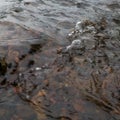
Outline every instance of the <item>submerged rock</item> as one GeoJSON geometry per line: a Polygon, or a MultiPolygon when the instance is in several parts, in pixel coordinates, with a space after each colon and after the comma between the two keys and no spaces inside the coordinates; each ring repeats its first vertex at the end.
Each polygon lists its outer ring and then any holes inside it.
{"type": "Polygon", "coordinates": [[[77,39],[73,41],[72,41],[71,45],[67,46],[66,48],[67,50],[74,49],[81,49],[85,46],[83,46],[83,42],[81,40],[77,39]]]}
{"type": "MultiPolygon", "coordinates": [[[[112,112],[112,116],[119,115],[119,72],[120,65],[119,67],[119,42],[115,39],[111,38],[107,32],[104,33],[106,27],[103,24],[104,30],[100,28],[100,22],[91,22],[88,20],[82,23],[82,27],[83,29],[82,33],[75,31],[77,38],[71,36],[70,41],[71,43],[65,46],[61,46],[53,39],[43,33],[35,32],[31,31],[27,32],[27,30],[21,28],[20,26],[14,25],[13,26],[9,23],[6,27],[8,31],[6,32],[10,37],[15,35],[18,40],[21,46],[20,48],[18,47],[7,44],[9,49],[8,48],[7,56],[6,60],[8,64],[8,69],[6,73],[8,78],[6,86],[8,89],[10,85],[20,98],[25,101],[30,103],[31,106],[38,112],[38,116],[42,116],[41,119],[49,119],[48,115],[56,119],[78,119],[81,117],[82,120],[85,116],[89,117],[88,112],[89,110],[89,114],[101,116],[101,119],[106,119],[106,113],[110,118],[112,112]],[[24,39],[22,42],[19,35],[17,36],[18,32],[25,35],[27,39],[32,38],[32,41],[24,39]],[[27,42],[30,43],[25,46],[21,45],[27,42]],[[118,75],[118,78],[114,77],[118,75]],[[91,105],[93,107],[87,107],[91,105]],[[98,32],[93,32],[94,30],[98,32]],[[10,31],[12,31],[12,36],[10,31]],[[13,31],[16,31],[15,34],[13,31]],[[9,32],[8,27],[10,30],[9,32]]],[[[12,45],[16,40],[12,41],[12,37],[9,42],[13,42],[12,45]]],[[[0,34],[4,37],[3,33],[0,34]]],[[[92,115],[91,119],[94,119],[92,115]]],[[[96,120],[98,118],[94,116],[96,120]]],[[[6,81],[2,81],[3,83],[6,81]]]]}
{"type": "Polygon", "coordinates": [[[32,67],[30,70],[22,72],[24,73],[19,73],[18,78],[14,81],[13,81],[12,85],[14,86],[15,84],[15,87],[19,87],[20,91],[19,92],[19,96],[25,100],[30,100],[35,93],[33,92],[37,92],[42,86],[41,86],[46,78],[46,75],[49,71],[49,69],[44,69],[46,68],[42,69],[41,67],[37,67],[35,68],[33,69],[32,67]]]}
{"type": "MultiPolygon", "coordinates": [[[[99,114],[95,111],[99,110],[102,117],[102,119],[107,118],[101,114],[106,112],[106,110],[108,114],[112,113],[114,116],[120,114],[119,111],[119,69],[119,64],[118,60],[119,52],[118,53],[119,47],[114,47],[120,43],[115,42],[112,44],[113,41],[106,32],[104,33],[105,28],[101,30],[100,22],[96,23],[92,22],[87,22],[83,25],[90,25],[94,26],[90,28],[89,32],[85,26],[83,28],[87,31],[83,33],[76,32],[77,38],[70,38],[70,45],[66,46],[67,47],[62,47],[58,45],[49,43],[49,45],[44,45],[40,53],[33,47],[35,51],[31,55],[35,55],[39,54],[35,63],[35,65],[39,57],[39,65],[42,61],[42,63],[39,67],[37,66],[34,68],[33,66],[27,70],[21,71],[19,77],[15,81],[20,89],[18,95],[24,100],[30,102],[36,110],[44,115],[44,120],[48,117],[45,115],[51,116],[56,118],[54,119],[62,118],[61,114],[67,116],[65,117],[74,119],[77,115],[72,113],[76,112],[78,114],[77,116],[79,120],[79,116],[84,117],[83,113],[88,113],[85,111],[91,111],[91,114],[99,114]],[[98,32],[91,32],[91,28],[94,31],[93,28],[98,32]],[[112,49],[108,47],[110,42],[112,49]],[[54,59],[51,61],[50,59],[52,55],[54,59]],[[88,105],[92,106],[93,111],[88,105]],[[118,75],[118,79],[114,78],[118,75]],[[45,59],[40,59],[43,57],[45,59]],[[55,47],[56,53],[54,50],[55,47]],[[114,59],[112,58],[117,57],[114,59]],[[77,105],[76,103],[77,100],[77,105]]],[[[113,40],[116,41],[116,39],[113,40]]],[[[104,27],[106,26],[101,26],[104,27]]]]}
{"type": "Polygon", "coordinates": [[[120,103],[119,105],[120,99],[120,80],[119,82],[120,78],[119,73],[112,73],[110,76],[110,74],[105,78],[102,80],[100,80],[98,76],[100,75],[98,75],[92,74],[92,79],[88,82],[89,84],[84,86],[84,88],[81,88],[84,90],[83,93],[87,98],[88,99],[95,102],[95,103],[99,105],[108,111],[112,113],[115,113],[120,115],[120,103]]]}
{"type": "Polygon", "coordinates": [[[84,33],[89,33],[93,34],[97,33],[97,31],[95,27],[95,25],[92,21],[86,20],[82,21],[80,21],[76,23],[74,30],[68,34],[68,38],[71,39],[73,39],[81,37],[81,35],[86,34],[84,33]]]}

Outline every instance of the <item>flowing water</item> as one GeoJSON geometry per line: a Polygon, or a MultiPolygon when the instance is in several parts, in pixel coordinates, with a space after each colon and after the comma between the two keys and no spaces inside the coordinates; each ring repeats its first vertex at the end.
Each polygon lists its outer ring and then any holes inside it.
{"type": "Polygon", "coordinates": [[[0,120],[120,120],[120,0],[1,0],[0,3],[0,73],[0,120]]]}

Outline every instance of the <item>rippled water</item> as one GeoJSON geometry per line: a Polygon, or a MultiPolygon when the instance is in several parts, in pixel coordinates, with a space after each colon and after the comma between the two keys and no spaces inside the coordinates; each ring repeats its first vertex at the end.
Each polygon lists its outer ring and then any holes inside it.
{"type": "Polygon", "coordinates": [[[11,1],[6,0],[2,0],[0,4],[0,12],[1,20],[5,20],[20,24],[20,25],[24,25],[28,27],[36,29],[41,31],[45,30],[45,32],[52,36],[54,36],[58,39],[63,39],[71,28],[73,28],[75,23],[80,20],[86,19],[90,19],[94,20],[102,18],[104,16],[106,16],[110,21],[112,18],[112,17],[120,14],[120,12],[119,8],[120,4],[119,0],[114,0],[116,1],[110,0],[84,0],[62,0],[60,1],[52,0],[9,0],[11,1]]]}
{"type": "MultiPolygon", "coordinates": [[[[8,64],[6,75],[0,75],[0,119],[3,120],[120,120],[120,108],[119,99],[120,93],[119,70],[120,66],[119,61],[120,51],[120,0],[1,0],[0,3],[0,44],[0,54],[6,56],[6,61],[8,64]],[[97,22],[101,20],[104,17],[109,25],[102,35],[105,33],[111,37],[102,36],[105,40],[106,45],[105,49],[100,48],[101,52],[97,49],[88,51],[94,44],[94,40],[89,41],[89,46],[86,42],[86,50],[84,55],[80,56],[83,52],[78,54],[76,51],[69,54],[64,51],[63,55],[59,55],[63,47],[69,46],[71,41],[67,39],[69,32],[75,30],[75,26],[77,22],[87,20],[97,22]],[[90,74],[93,69],[99,76],[93,75],[92,76],[93,81],[89,80],[91,78],[90,74]],[[84,56],[89,62],[82,64],[84,60],[84,56]],[[84,91],[86,95],[81,95],[80,91],[84,91]],[[107,59],[103,56],[104,52],[107,56],[107,59]],[[16,85],[18,81],[20,85],[16,85]],[[91,60],[95,58],[95,61],[91,60]],[[85,80],[85,83],[81,82],[85,80]],[[98,89],[102,87],[102,90],[98,89]],[[100,78],[100,83],[98,82],[100,78]],[[97,55],[97,57],[93,55],[97,55]]],[[[101,38],[101,33],[97,35],[101,38]]],[[[87,35],[91,39],[93,36],[87,35]]],[[[100,23],[96,26],[99,27],[100,23]]]]}

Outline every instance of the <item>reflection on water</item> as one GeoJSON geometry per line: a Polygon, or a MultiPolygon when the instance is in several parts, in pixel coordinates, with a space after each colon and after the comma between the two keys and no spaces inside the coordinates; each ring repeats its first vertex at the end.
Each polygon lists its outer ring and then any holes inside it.
{"type": "Polygon", "coordinates": [[[3,120],[119,120],[120,118],[120,65],[120,16],[120,4],[119,0],[59,0],[1,0],[0,5],[0,72],[0,118],[3,120]]]}

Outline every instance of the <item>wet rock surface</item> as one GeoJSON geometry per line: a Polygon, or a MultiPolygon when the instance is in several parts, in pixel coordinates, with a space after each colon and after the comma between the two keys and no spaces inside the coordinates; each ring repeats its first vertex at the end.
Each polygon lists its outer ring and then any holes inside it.
{"type": "Polygon", "coordinates": [[[94,0],[85,2],[81,0],[81,1],[52,1],[23,0],[11,3],[14,7],[9,7],[11,13],[6,12],[3,21],[7,20],[15,23],[7,22],[0,22],[0,44],[1,42],[0,51],[0,118],[4,120],[70,120],[108,120],[106,119],[115,120],[120,120],[120,41],[119,10],[119,2],[105,1],[101,0],[95,2],[94,0]],[[55,11],[56,5],[58,9],[55,11]],[[45,5],[47,8],[43,9],[45,5]],[[79,21],[75,24],[76,20],[79,21]],[[33,9],[31,12],[31,6],[33,9]],[[100,9],[104,7],[104,10],[100,9]],[[38,24],[39,21],[42,24],[38,24]],[[60,8],[57,6],[60,5],[60,8]]]}
{"type": "MultiPolygon", "coordinates": [[[[7,89],[13,89],[12,96],[17,96],[21,100],[29,104],[37,113],[33,115],[27,115],[30,116],[38,116],[34,119],[44,119],[42,120],[51,119],[83,119],[87,120],[88,119],[99,120],[97,116],[101,116],[100,120],[105,119],[109,119],[113,120],[115,119],[119,120],[120,110],[120,81],[119,70],[120,68],[119,63],[120,47],[119,40],[113,37],[113,38],[110,37],[107,28],[109,25],[106,21],[106,19],[102,19],[97,22],[86,20],[88,21],[81,21],[79,29],[81,29],[81,26],[85,26],[82,31],[75,28],[72,34],[68,34],[68,39],[71,43],[64,47],[63,47],[58,44],[51,38],[48,39],[47,36],[41,37],[43,34],[34,33],[30,35],[35,35],[39,39],[39,43],[35,42],[37,44],[28,44],[24,47],[19,47],[8,45],[8,51],[5,58],[1,60],[1,73],[5,69],[6,71],[1,75],[0,88],[7,91],[7,89]],[[44,44],[43,38],[47,38],[47,44],[44,44]],[[101,29],[101,25],[105,27],[101,29]],[[91,26],[89,31],[88,26],[91,26]],[[24,55],[23,53],[21,50],[24,50],[24,55]],[[6,66],[2,62],[3,60],[6,66]]],[[[15,30],[23,29],[16,25],[15,30]]],[[[18,119],[21,115],[17,117],[16,114],[12,119],[18,119]]],[[[24,117],[23,115],[22,119],[29,119],[29,117],[24,117]]],[[[27,35],[29,35],[29,31],[26,30],[27,35]]],[[[23,105],[22,103],[19,104],[23,105]]],[[[1,48],[4,49],[4,47],[1,48]]]]}

